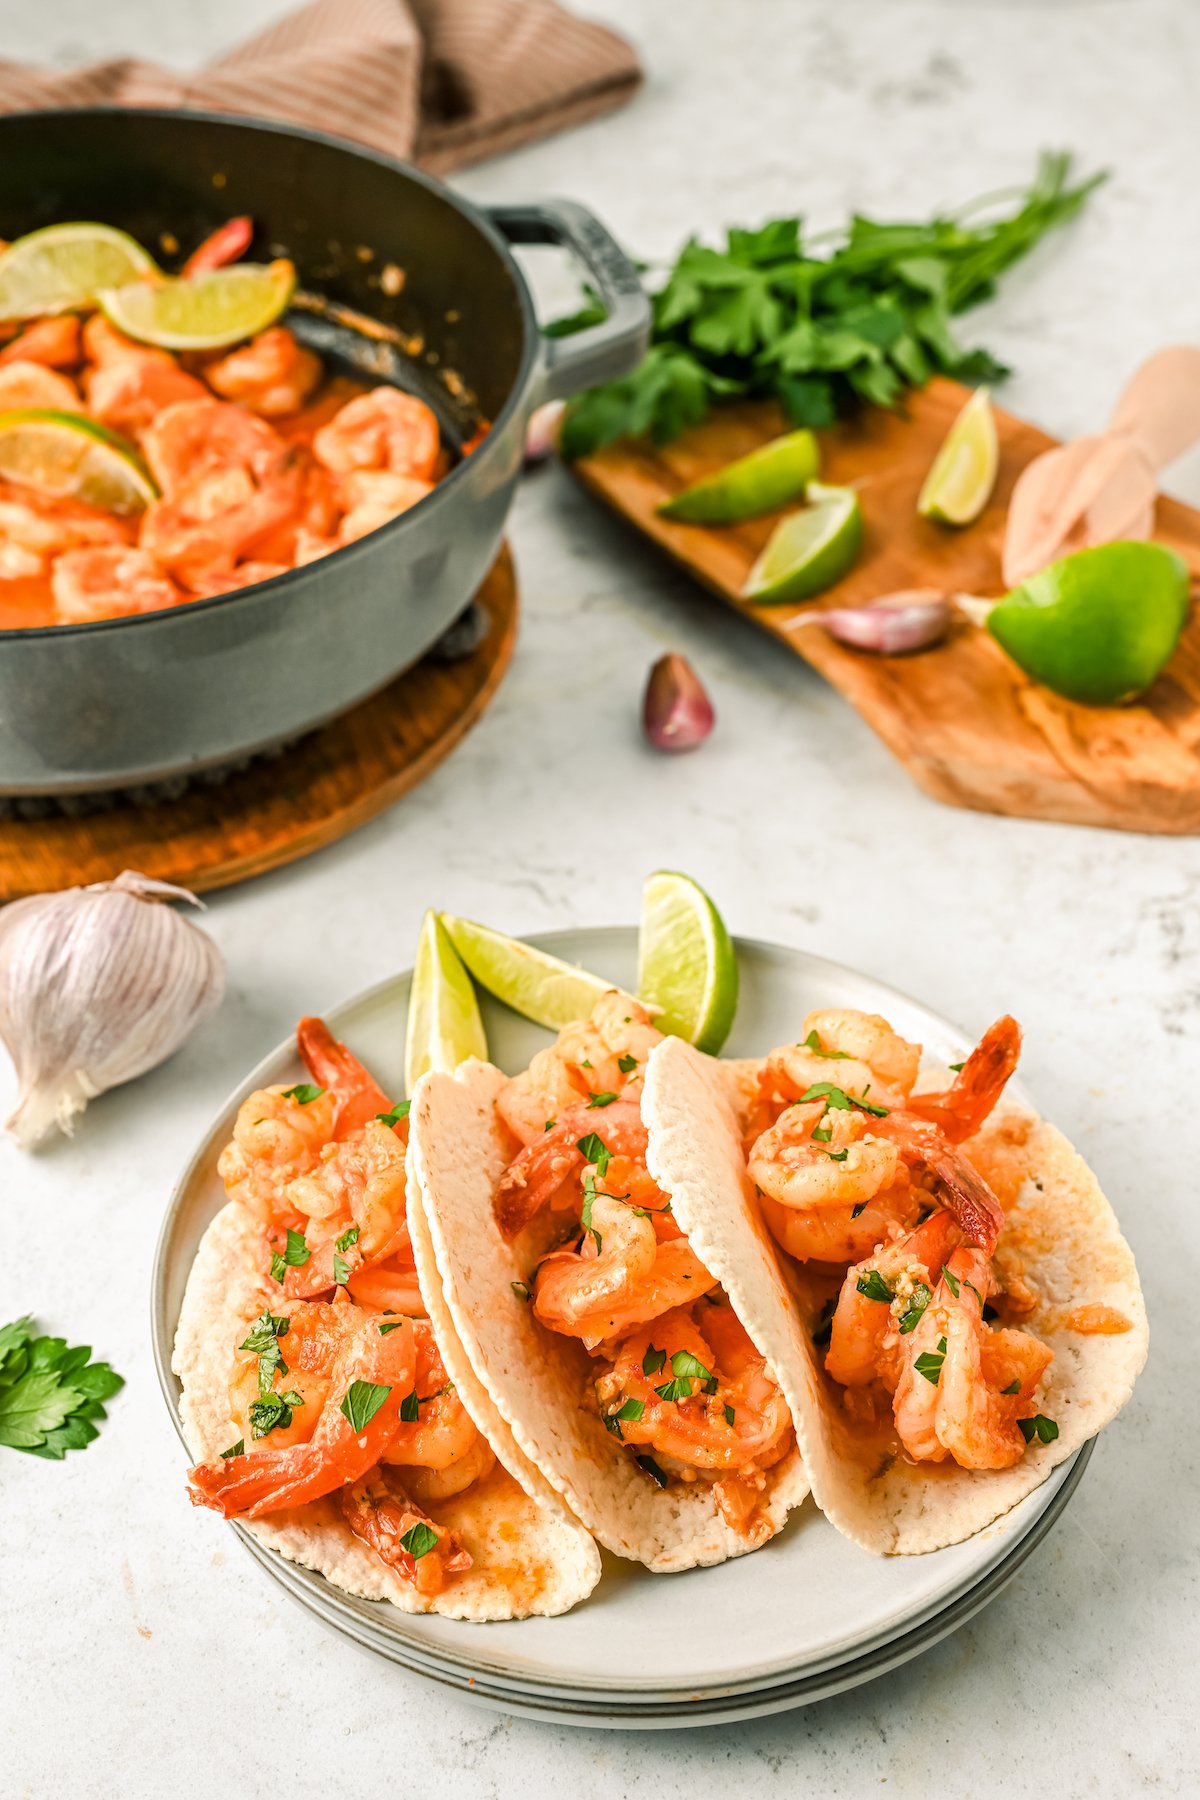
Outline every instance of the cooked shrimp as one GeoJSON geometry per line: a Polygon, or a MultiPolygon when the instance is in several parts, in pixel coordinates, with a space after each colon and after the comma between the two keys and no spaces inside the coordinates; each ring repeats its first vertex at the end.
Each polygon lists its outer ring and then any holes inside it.
{"type": "Polygon", "coordinates": [[[221,574],[195,575],[191,582],[191,594],[198,598],[206,598],[238,591],[243,588],[270,580],[289,572],[289,566],[285,564],[251,560],[239,564],[229,572],[221,574]]]}
{"type": "Polygon", "coordinates": [[[94,544],[128,544],[131,528],[126,521],[69,500],[53,500],[41,496],[35,491],[0,482],[0,579],[45,574],[48,558],[67,550],[94,544]]]}
{"type": "Polygon", "coordinates": [[[165,610],[189,598],[147,551],[122,545],[75,549],[58,556],[51,571],[51,586],[56,621],[61,624],[92,622],[127,615],[165,610]]]}
{"type": "Polygon", "coordinates": [[[239,1514],[255,1518],[329,1494],[346,1484],[361,1480],[392,1442],[400,1425],[399,1404],[413,1389],[416,1355],[413,1327],[406,1319],[386,1335],[380,1335],[380,1316],[349,1306],[326,1309],[337,1316],[338,1347],[326,1400],[310,1440],[282,1448],[255,1451],[214,1464],[200,1465],[190,1471],[193,1502],[219,1511],[228,1518],[239,1514]],[[388,1388],[382,1405],[358,1433],[341,1407],[352,1383],[365,1382],[388,1388]]]}
{"type": "Polygon", "coordinates": [[[321,1151],[332,1140],[336,1097],[328,1090],[305,1102],[279,1085],[255,1092],[240,1106],[230,1144],[222,1151],[217,1166],[230,1198],[242,1201],[264,1222],[290,1211],[285,1198],[289,1183],[319,1166],[321,1151]]]}
{"type": "Polygon", "coordinates": [[[418,1402],[418,1419],[403,1423],[381,1460],[390,1465],[419,1466],[436,1471],[446,1471],[472,1453],[478,1434],[474,1423],[449,1381],[431,1325],[425,1322],[415,1323],[416,1367],[413,1392],[418,1402]]]}
{"type": "Polygon", "coordinates": [[[904,1230],[916,1223],[921,1201],[929,1197],[910,1183],[905,1169],[901,1167],[893,1184],[877,1193],[871,1200],[851,1207],[824,1207],[811,1211],[799,1210],[760,1194],[759,1205],[764,1221],[776,1242],[796,1260],[839,1264],[865,1257],[895,1230],[904,1230]]]}
{"type": "Polygon", "coordinates": [[[894,1402],[896,1429],[909,1456],[918,1461],[942,1461],[951,1455],[961,1467],[1000,1469],[1016,1464],[1027,1446],[1016,1420],[1029,1414],[1033,1392],[1053,1357],[1050,1348],[1025,1333],[1007,1330],[991,1333],[980,1317],[988,1283],[987,1256],[962,1246],[953,1252],[916,1328],[909,1336],[894,1402]]]}
{"type": "Polygon", "coordinates": [[[231,573],[237,561],[251,553],[258,542],[292,517],[300,500],[302,471],[298,451],[280,442],[277,450],[255,452],[245,459],[216,464],[179,486],[170,498],[152,504],[144,516],[138,541],[186,586],[209,583],[213,576],[231,573]]]}
{"type": "Polygon", "coordinates": [[[437,419],[428,407],[414,397],[394,387],[381,386],[348,402],[314,437],[313,448],[318,460],[336,475],[347,475],[356,470],[386,469],[392,473],[429,481],[434,475],[440,445],[437,419]]]}
{"type": "Polygon", "coordinates": [[[0,409],[44,408],[62,411],[79,412],[83,410],[82,400],[73,382],[42,363],[30,360],[7,360],[0,367],[0,409]]]}
{"type": "MultiPolygon", "coordinates": [[[[322,1019],[306,1015],[297,1025],[297,1043],[300,1054],[315,1082],[333,1093],[335,1099],[334,1134],[342,1139],[381,1113],[390,1113],[392,1102],[362,1064],[342,1043],[334,1039],[322,1019]]],[[[401,1141],[407,1143],[408,1129],[406,1118],[395,1127],[401,1141]]]]}
{"type": "Polygon", "coordinates": [[[502,1234],[510,1241],[563,1184],[583,1167],[583,1155],[578,1146],[579,1140],[595,1132],[609,1152],[644,1160],[648,1137],[637,1102],[618,1100],[600,1108],[579,1103],[563,1111],[543,1135],[523,1149],[502,1175],[493,1208],[502,1234]]]}
{"type": "Polygon", "coordinates": [[[208,397],[203,384],[181,370],[170,353],[140,345],[116,331],[98,313],[88,322],[83,334],[85,351],[92,365],[83,372],[88,411],[100,422],[120,432],[136,435],[149,426],[158,413],[174,403],[208,397]]]}
{"type": "Polygon", "coordinates": [[[19,360],[37,363],[52,368],[73,368],[82,360],[79,319],[73,315],[67,314],[38,320],[19,333],[0,353],[0,366],[19,360]]]}
{"type": "Polygon", "coordinates": [[[895,1145],[870,1134],[873,1122],[860,1112],[827,1109],[825,1100],[790,1106],[774,1126],[759,1137],[748,1157],[749,1174],[763,1193],[780,1204],[807,1211],[827,1207],[843,1209],[867,1202],[895,1180],[899,1159],[895,1145]],[[822,1139],[814,1139],[813,1131],[822,1131],[822,1139]]]}
{"type": "Polygon", "coordinates": [[[1005,1015],[991,1026],[959,1071],[952,1086],[942,1094],[915,1096],[908,1101],[908,1111],[937,1125],[951,1143],[960,1143],[977,1133],[996,1105],[1019,1060],[1022,1038],[1020,1027],[1011,1016],[1005,1015]]]}
{"type": "Polygon", "coordinates": [[[903,1105],[916,1076],[921,1048],[897,1036],[881,1017],[850,1010],[830,1010],[810,1013],[804,1023],[805,1042],[780,1048],[769,1055],[762,1079],[763,1091],[792,1101],[800,1099],[813,1085],[832,1084],[854,1099],[868,1098],[891,1109],[903,1105]],[[814,1035],[820,1048],[811,1047],[814,1035]]]}
{"type": "Polygon", "coordinates": [[[663,1035],[652,1025],[648,1012],[637,1002],[615,989],[600,996],[588,1020],[562,1027],[556,1043],[534,1055],[528,1070],[509,1081],[497,1097],[497,1109],[507,1125],[526,1147],[542,1139],[546,1124],[591,1094],[614,1093],[628,1099],[639,1098],[646,1060],[663,1035]]]}
{"type": "Polygon", "coordinates": [[[285,444],[274,429],[242,408],[206,394],[165,407],[143,435],[142,447],[152,473],[167,498],[173,497],[182,487],[212,470],[233,465],[245,465],[261,476],[278,458],[285,444]]]}
{"type": "Polygon", "coordinates": [[[352,1532],[389,1566],[395,1569],[427,1599],[443,1591],[447,1579],[472,1567],[472,1557],[463,1549],[460,1532],[435,1524],[411,1499],[405,1489],[411,1484],[388,1467],[370,1470],[363,1479],[340,1490],[339,1507],[352,1532]],[[416,1557],[402,1541],[418,1526],[425,1526],[437,1541],[416,1557]]]}
{"type": "Polygon", "coordinates": [[[322,364],[318,357],[298,344],[292,332],[285,327],[275,326],[206,368],[203,375],[209,386],[226,401],[237,402],[268,418],[298,411],[322,377],[322,364]]]}
{"type": "Polygon", "coordinates": [[[494,1467],[496,1458],[486,1437],[478,1431],[469,1449],[458,1459],[442,1469],[406,1465],[402,1479],[405,1491],[417,1505],[426,1506],[462,1492],[475,1482],[485,1479],[494,1467]]]}
{"type": "Polygon", "coordinates": [[[337,542],[338,548],[355,541],[411,508],[433,490],[433,484],[426,480],[384,471],[367,470],[346,476],[342,484],[348,507],[339,527],[337,542]]]}
{"type": "Polygon", "coordinates": [[[826,1369],[842,1385],[861,1385],[880,1378],[891,1393],[899,1380],[904,1339],[914,1327],[946,1261],[961,1242],[961,1231],[950,1213],[940,1209],[903,1237],[880,1244],[870,1256],[847,1271],[833,1317],[826,1369]],[[871,1274],[876,1274],[891,1298],[873,1296],[871,1274]]]}
{"type": "Polygon", "coordinates": [[[593,1230],[586,1235],[579,1252],[557,1251],[542,1262],[534,1280],[534,1312],[544,1325],[563,1334],[581,1337],[588,1350],[676,1307],[689,1305],[717,1284],[710,1275],[683,1236],[660,1243],[651,1220],[639,1218],[631,1206],[598,1192],[592,1206],[593,1230]]]}

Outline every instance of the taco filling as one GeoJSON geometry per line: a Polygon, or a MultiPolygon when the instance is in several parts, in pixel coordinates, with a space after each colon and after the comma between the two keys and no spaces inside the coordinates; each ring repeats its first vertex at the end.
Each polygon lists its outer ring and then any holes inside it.
{"type": "Polygon", "coordinates": [[[301,1021],[297,1041],[312,1082],[257,1091],[242,1106],[218,1167],[230,1199],[202,1244],[181,1319],[175,1366],[184,1378],[184,1421],[203,1458],[189,1473],[192,1501],[234,1519],[274,1522],[278,1546],[351,1588],[466,1617],[558,1610],[586,1593],[600,1571],[594,1548],[547,1491],[535,1502],[513,1476],[526,1474],[524,1460],[484,1402],[468,1410],[470,1374],[449,1330],[437,1331],[423,1299],[406,1216],[407,1106],[394,1106],[358,1061],[315,1018],[301,1021]],[[213,1423],[223,1416],[227,1443],[213,1444],[213,1423]]]}

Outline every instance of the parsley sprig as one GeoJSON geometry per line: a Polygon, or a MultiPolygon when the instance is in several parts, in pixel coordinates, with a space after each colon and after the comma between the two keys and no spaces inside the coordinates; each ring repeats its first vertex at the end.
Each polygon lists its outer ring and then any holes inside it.
{"type": "MultiPolygon", "coordinates": [[[[823,428],[864,401],[890,407],[937,372],[971,383],[996,382],[1010,372],[985,350],[964,351],[953,335],[950,319],[994,294],[998,277],[1052,229],[1074,218],[1104,174],[1069,187],[1070,154],[1042,153],[1035,178],[1011,212],[976,225],[967,221],[983,207],[1014,196],[994,195],[926,223],[881,224],[856,213],[844,230],[805,239],[800,218],[775,219],[757,230],[730,228],[723,251],[689,239],[654,299],[651,350],[631,376],[589,390],[569,403],[560,441],[569,461],[629,433],[666,443],[702,420],[715,400],[773,396],[793,425],[823,428]]],[[[596,322],[595,297],[582,312],[550,328],[558,336],[596,322]]]]}
{"type": "Polygon", "coordinates": [[[67,1449],[81,1449],[98,1436],[94,1421],[107,1418],[103,1401],[112,1397],[125,1383],[106,1363],[92,1363],[89,1345],[68,1349],[66,1339],[34,1334],[32,1317],[25,1316],[0,1329],[0,1444],[48,1459],[62,1460],[67,1449]]]}

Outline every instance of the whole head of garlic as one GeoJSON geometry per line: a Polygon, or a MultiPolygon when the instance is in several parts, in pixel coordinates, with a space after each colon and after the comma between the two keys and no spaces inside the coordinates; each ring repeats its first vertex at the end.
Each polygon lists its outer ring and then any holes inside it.
{"type": "Polygon", "coordinates": [[[0,909],[0,1033],[20,1079],[18,1100],[5,1128],[24,1149],[33,1147],[55,1124],[70,1136],[74,1117],[99,1093],[148,1071],[169,1056],[216,1010],[224,993],[224,965],[216,943],[163,901],[179,899],[202,905],[189,891],[126,870],[112,881],[30,897],[0,909]]]}

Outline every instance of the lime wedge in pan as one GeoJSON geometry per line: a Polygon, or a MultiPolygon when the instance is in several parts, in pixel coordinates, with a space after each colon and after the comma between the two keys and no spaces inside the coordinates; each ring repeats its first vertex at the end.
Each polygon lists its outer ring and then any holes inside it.
{"type": "Polygon", "coordinates": [[[98,295],[99,305],[111,323],[128,336],[161,349],[200,351],[222,347],[256,335],[275,321],[286,308],[297,283],[292,263],[282,258],[268,265],[240,263],[185,278],[135,281],[122,286],[102,289],[98,295]]]}
{"type": "Polygon", "coordinates": [[[93,304],[99,290],[158,275],[154,260],[127,234],[107,225],[83,222],[53,225],[18,238],[0,255],[0,319],[22,319],[54,314],[93,304]]]}
{"type": "Polygon", "coordinates": [[[72,412],[31,408],[0,413],[0,475],[52,499],[72,499],[105,511],[126,516],[141,512],[160,495],[152,475],[132,445],[87,416],[72,412]]]}

